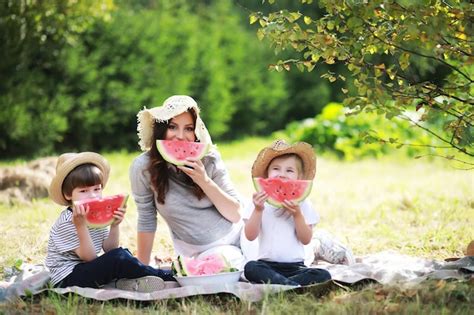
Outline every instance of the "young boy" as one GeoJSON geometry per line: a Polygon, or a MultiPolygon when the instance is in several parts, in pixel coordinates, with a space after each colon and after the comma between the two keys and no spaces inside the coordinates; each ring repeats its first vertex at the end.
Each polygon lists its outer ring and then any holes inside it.
{"type": "MultiPolygon", "coordinates": [[[[323,269],[309,268],[304,265],[304,259],[305,255],[304,246],[310,242],[312,237],[312,228],[319,220],[317,213],[313,210],[309,201],[305,200],[299,204],[292,201],[286,200],[283,208],[276,208],[265,202],[269,196],[264,191],[253,194],[253,207],[247,208],[243,216],[245,223],[245,236],[251,241],[259,236],[259,252],[257,261],[250,261],[245,265],[244,272],[246,279],[252,282],[291,285],[305,285],[324,282],[331,279],[329,272],[323,269]]],[[[311,145],[301,142],[291,145],[281,140],[277,140],[272,145],[261,150],[252,166],[252,177],[277,178],[292,180],[300,179],[313,180],[316,168],[316,158],[311,145]]]]}
{"type": "Polygon", "coordinates": [[[119,247],[119,225],[123,219],[126,209],[121,207],[114,214],[115,219],[110,227],[98,228],[91,228],[86,225],[85,217],[88,211],[88,206],[76,205],[76,201],[93,198],[100,198],[109,176],[110,166],[106,159],[97,153],[89,152],[62,154],[58,159],[55,176],[52,180],[49,189],[50,198],[56,203],[68,207],[63,210],[50,231],[46,264],[50,271],[52,284],[57,287],[79,286],[96,288],[115,281],[116,288],[142,292],[149,292],[162,289],[164,285],[164,280],[175,281],[170,272],[150,267],[141,263],[126,249],[119,247]],[[102,249],[104,254],[99,256],[102,249]]]}

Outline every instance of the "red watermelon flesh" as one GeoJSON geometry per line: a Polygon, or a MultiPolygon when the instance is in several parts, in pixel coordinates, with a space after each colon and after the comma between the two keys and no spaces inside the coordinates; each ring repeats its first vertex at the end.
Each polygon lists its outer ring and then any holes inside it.
{"type": "Polygon", "coordinates": [[[107,226],[113,223],[114,219],[113,215],[116,210],[121,207],[125,206],[128,198],[128,194],[119,194],[116,195],[100,198],[80,200],[75,202],[75,204],[89,205],[89,212],[87,213],[86,220],[87,225],[92,228],[99,228],[107,226]]]}
{"type": "Polygon", "coordinates": [[[219,274],[217,273],[236,271],[236,269],[231,267],[227,261],[222,255],[218,254],[213,254],[200,258],[178,256],[177,260],[173,261],[172,268],[175,275],[180,276],[191,276],[210,275],[219,274]]]}
{"type": "Polygon", "coordinates": [[[185,164],[187,158],[192,158],[198,160],[202,159],[206,155],[210,148],[210,144],[177,140],[156,140],[157,148],[161,155],[167,162],[180,166],[185,164]]]}
{"type": "Polygon", "coordinates": [[[267,178],[257,177],[253,179],[254,185],[257,191],[265,191],[269,196],[267,200],[268,203],[276,207],[283,207],[282,201],[287,200],[293,201],[298,203],[304,200],[308,196],[311,191],[312,185],[312,180],[289,180],[278,178],[267,178]]]}

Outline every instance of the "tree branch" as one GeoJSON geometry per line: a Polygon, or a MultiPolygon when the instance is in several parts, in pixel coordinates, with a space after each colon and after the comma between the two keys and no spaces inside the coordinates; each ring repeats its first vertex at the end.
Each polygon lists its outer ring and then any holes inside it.
{"type": "Polygon", "coordinates": [[[379,37],[372,31],[371,26],[367,21],[363,20],[364,24],[366,25],[373,36],[375,38],[385,44],[390,45],[394,47],[403,51],[411,53],[411,54],[430,59],[437,61],[447,66],[452,69],[452,70],[457,72],[465,78],[470,82],[474,82],[468,75],[464,73],[456,67],[443,60],[436,57],[430,55],[426,55],[422,53],[409,49],[403,47],[391,42],[388,42],[379,37]]]}
{"type": "Polygon", "coordinates": [[[401,115],[400,117],[409,121],[414,124],[418,127],[424,130],[429,133],[443,142],[450,144],[452,147],[463,153],[472,157],[474,157],[474,154],[469,152],[464,148],[460,147],[453,143],[443,138],[439,135],[431,130],[423,126],[417,122],[405,115],[401,115]]]}

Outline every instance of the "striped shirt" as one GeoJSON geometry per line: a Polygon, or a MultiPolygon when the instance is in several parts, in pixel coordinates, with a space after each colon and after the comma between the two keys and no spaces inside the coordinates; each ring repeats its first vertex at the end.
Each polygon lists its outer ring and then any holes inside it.
{"type": "MultiPolygon", "coordinates": [[[[75,251],[80,245],[75,226],[72,221],[72,208],[67,208],[62,211],[59,217],[51,228],[48,244],[48,250],[45,264],[51,274],[51,281],[53,285],[57,284],[71,273],[76,265],[83,262],[75,252],[75,251]]],[[[97,255],[101,252],[103,243],[108,236],[109,232],[109,227],[93,229],[89,228],[89,232],[92,240],[95,251],[97,255]]]]}

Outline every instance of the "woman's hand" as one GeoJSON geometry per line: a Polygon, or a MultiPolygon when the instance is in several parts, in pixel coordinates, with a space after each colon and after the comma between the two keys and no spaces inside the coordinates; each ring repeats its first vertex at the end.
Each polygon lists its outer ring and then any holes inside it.
{"type": "Polygon", "coordinates": [[[260,212],[264,210],[264,203],[267,199],[268,198],[268,194],[264,191],[259,191],[261,192],[255,192],[253,195],[253,202],[255,207],[255,211],[256,211],[260,212]]]}
{"type": "Polygon", "coordinates": [[[207,174],[204,166],[201,160],[197,160],[190,158],[188,158],[184,166],[177,166],[177,168],[184,172],[187,175],[198,185],[200,186],[210,180],[207,174]]]}

